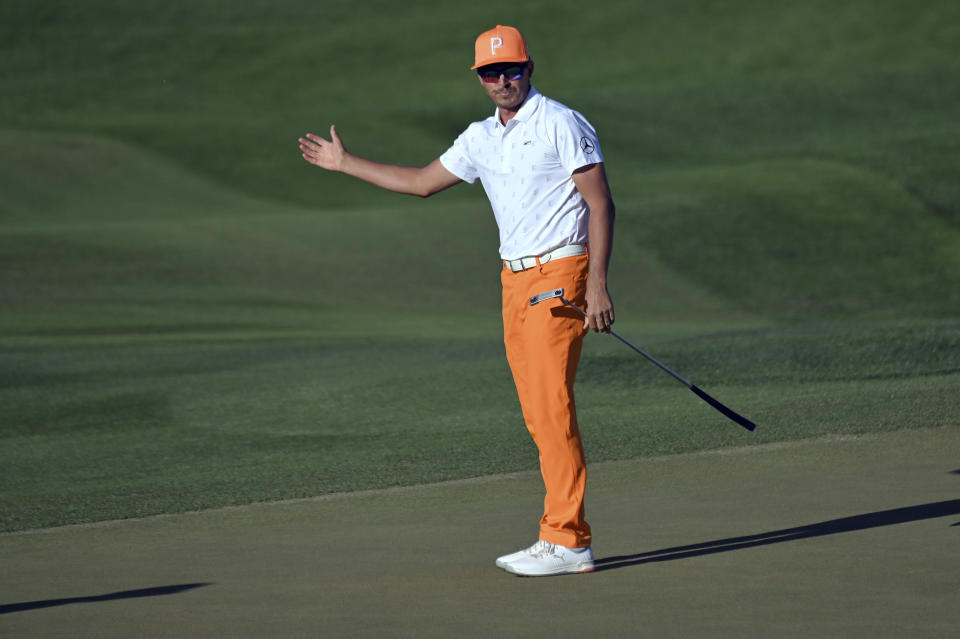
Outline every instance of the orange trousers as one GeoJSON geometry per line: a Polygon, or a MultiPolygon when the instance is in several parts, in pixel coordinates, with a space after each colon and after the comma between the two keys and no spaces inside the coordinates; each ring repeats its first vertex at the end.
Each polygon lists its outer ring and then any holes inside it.
{"type": "Polygon", "coordinates": [[[575,548],[591,545],[591,531],[584,515],[584,496],[586,481],[586,464],[576,416],[574,397],[574,382],[584,337],[583,316],[554,298],[530,307],[529,298],[554,288],[564,288],[565,298],[584,309],[589,256],[583,255],[552,260],[533,268],[515,273],[506,268],[502,271],[504,339],[507,357],[519,397],[526,426],[539,451],[540,468],[546,491],[543,516],[540,522],[540,539],[551,543],[575,548]]]}

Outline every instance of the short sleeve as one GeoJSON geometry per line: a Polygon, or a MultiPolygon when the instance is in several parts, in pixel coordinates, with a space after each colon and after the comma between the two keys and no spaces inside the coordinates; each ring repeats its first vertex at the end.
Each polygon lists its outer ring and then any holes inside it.
{"type": "Polygon", "coordinates": [[[571,174],[581,167],[604,161],[597,134],[594,128],[580,113],[571,110],[566,112],[556,120],[556,145],[560,160],[565,170],[571,174]]]}
{"type": "Polygon", "coordinates": [[[466,138],[467,132],[460,134],[449,149],[441,155],[439,159],[442,165],[451,173],[465,182],[470,183],[475,183],[479,177],[479,172],[470,157],[469,153],[469,149],[466,138]]]}

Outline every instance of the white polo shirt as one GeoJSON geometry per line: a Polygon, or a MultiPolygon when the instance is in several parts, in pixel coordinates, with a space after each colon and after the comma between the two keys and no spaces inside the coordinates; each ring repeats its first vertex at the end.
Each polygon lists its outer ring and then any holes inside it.
{"type": "Polygon", "coordinates": [[[527,98],[518,112],[505,126],[500,122],[498,110],[488,119],[472,123],[439,159],[445,168],[468,184],[480,180],[490,201],[500,231],[500,253],[502,260],[542,254],[569,244],[586,244],[589,212],[571,177],[577,168],[604,161],[595,129],[581,114],[541,94],[531,85],[527,98]]]}

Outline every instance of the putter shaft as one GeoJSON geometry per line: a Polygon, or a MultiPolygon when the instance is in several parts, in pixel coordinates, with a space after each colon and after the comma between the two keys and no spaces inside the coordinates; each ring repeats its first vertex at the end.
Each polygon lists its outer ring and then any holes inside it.
{"type": "MultiPolygon", "coordinates": [[[[643,350],[616,332],[611,329],[609,333],[683,384],[704,401],[730,419],[749,431],[753,431],[757,427],[753,422],[732,410],[643,350]]],[[[586,318],[586,312],[578,306],[563,297],[564,289],[559,288],[539,294],[529,299],[532,306],[548,299],[559,299],[563,304],[576,310],[586,318]]]]}
{"type": "MultiPolygon", "coordinates": [[[[693,384],[654,357],[637,346],[610,328],[609,333],[657,366],[691,389],[693,384]]],[[[570,302],[561,296],[559,299],[566,305],[575,309],[586,318],[586,312],[578,306],[570,302]]]]}

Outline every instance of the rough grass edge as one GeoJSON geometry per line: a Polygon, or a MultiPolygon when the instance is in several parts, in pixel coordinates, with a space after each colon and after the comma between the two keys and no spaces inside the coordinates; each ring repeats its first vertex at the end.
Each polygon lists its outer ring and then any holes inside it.
{"type": "MultiPolygon", "coordinates": [[[[136,517],[73,524],[0,533],[0,537],[64,532],[73,529],[106,528],[122,523],[154,520],[210,513],[243,511],[254,507],[279,506],[302,503],[334,501],[410,492],[446,486],[465,486],[536,477],[540,474],[536,469],[459,479],[374,489],[339,492],[313,496],[280,500],[252,502],[245,504],[136,517]]],[[[904,429],[856,434],[830,434],[816,437],[759,444],[716,448],[707,450],[636,458],[627,460],[600,461],[589,464],[590,468],[610,468],[641,464],[661,463],[670,460],[715,456],[751,455],[830,443],[844,443],[856,441],[872,441],[906,430],[919,435],[950,430],[958,427],[956,424],[915,429],[904,429]]]]}

